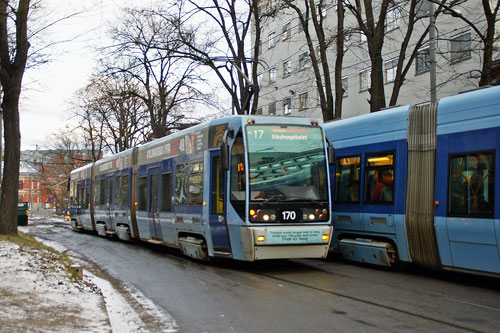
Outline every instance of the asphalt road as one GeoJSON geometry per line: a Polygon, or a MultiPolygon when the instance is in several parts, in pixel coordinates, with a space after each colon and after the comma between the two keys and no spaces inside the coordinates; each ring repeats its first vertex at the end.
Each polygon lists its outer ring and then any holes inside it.
{"type": "Polygon", "coordinates": [[[500,326],[500,280],[463,274],[432,272],[413,267],[401,272],[351,264],[335,258],[326,261],[316,260],[285,260],[250,263],[228,261],[215,263],[202,263],[183,257],[176,252],[139,244],[130,244],[103,238],[90,234],[72,232],[68,224],[39,220],[40,225],[30,228],[31,232],[39,237],[58,242],[104,269],[109,275],[138,289],[147,297],[166,310],[176,321],[182,332],[361,332],[414,331],[437,332],[469,331],[486,332],[498,331],[500,326]]]}

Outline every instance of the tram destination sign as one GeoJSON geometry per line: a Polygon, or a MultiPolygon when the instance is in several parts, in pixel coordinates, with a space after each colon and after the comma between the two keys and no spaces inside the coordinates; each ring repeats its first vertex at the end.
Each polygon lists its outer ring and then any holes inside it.
{"type": "Polygon", "coordinates": [[[292,244],[315,243],[322,243],[322,229],[294,229],[266,230],[266,244],[292,244]]]}

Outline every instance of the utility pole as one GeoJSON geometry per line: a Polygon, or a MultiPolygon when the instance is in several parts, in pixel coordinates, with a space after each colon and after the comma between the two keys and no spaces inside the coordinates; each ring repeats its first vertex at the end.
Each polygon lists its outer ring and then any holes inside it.
{"type": "Polygon", "coordinates": [[[435,25],[434,8],[434,4],[430,1],[429,16],[429,44],[430,66],[430,87],[431,103],[437,103],[436,80],[436,36],[435,25]]]}

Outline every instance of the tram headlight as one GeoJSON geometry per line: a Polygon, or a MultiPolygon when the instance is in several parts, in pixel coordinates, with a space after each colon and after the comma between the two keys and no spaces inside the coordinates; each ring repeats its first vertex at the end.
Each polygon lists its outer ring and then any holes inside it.
{"type": "Polygon", "coordinates": [[[266,214],[263,216],[263,220],[267,222],[268,221],[270,220],[270,216],[266,214]]]}
{"type": "Polygon", "coordinates": [[[310,219],[308,220],[315,220],[316,219],[316,215],[314,214],[309,214],[308,218],[310,219]]]}

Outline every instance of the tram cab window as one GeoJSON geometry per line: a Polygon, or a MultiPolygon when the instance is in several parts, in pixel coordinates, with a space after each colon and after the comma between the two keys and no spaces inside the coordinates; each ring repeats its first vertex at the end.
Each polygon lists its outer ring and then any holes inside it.
{"type": "Polygon", "coordinates": [[[175,193],[174,197],[175,205],[181,205],[187,203],[187,197],[188,193],[187,186],[187,164],[180,164],[176,166],[175,173],[175,193]]]}
{"type": "Polygon", "coordinates": [[[138,210],[141,211],[145,211],[147,208],[147,177],[140,177],[139,180],[138,206],[138,210]]]}
{"type": "Polygon", "coordinates": [[[335,175],[335,202],[340,203],[358,203],[360,198],[360,156],[353,156],[351,157],[343,157],[336,160],[335,175]]]}
{"type": "Polygon", "coordinates": [[[161,205],[160,207],[161,211],[171,211],[171,204],[172,200],[171,196],[172,182],[172,174],[170,173],[165,173],[167,174],[162,174],[162,178],[161,179],[162,183],[161,192],[161,205]]]}
{"type": "Polygon", "coordinates": [[[465,216],[492,217],[494,212],[494,200],[493,196],[494,190],[494,180],[493,165],[494,157],[492,152],[484,152],[451,156],[449,162],[448,189],[448,215],[457,216],[465,216]]]}
{"type": "Polygon", "coordinates": [[[393,203],[394,189],[394,154],[379,154],[375,155],[367,156],[366,160],[365,171],[364,201],[370,203],[381,203],[388,204],[393,203]]]}
{"type": "Polygon", "coordinates": [[[203,201],[203,162],[199,162],[190,164],[189,187],[189,205],[202,205],[203,201]]]}

